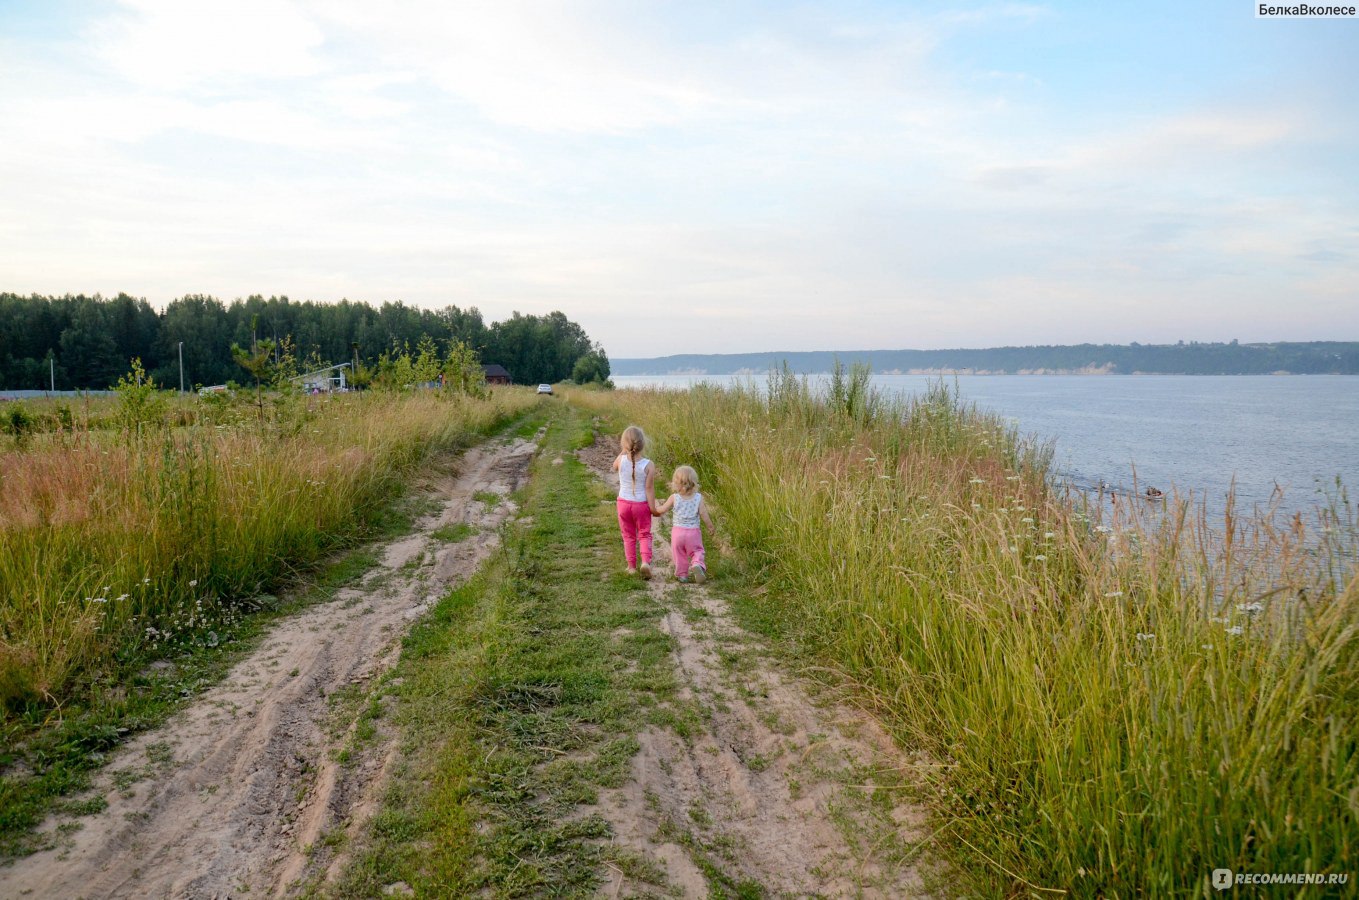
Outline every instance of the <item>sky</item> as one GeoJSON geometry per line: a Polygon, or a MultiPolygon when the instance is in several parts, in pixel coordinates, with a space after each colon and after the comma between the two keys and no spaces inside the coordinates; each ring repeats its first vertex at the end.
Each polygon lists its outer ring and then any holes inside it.
{"type": "Polygon", "coordinates": [[[0,0],[0,292],[130,294],[160,307],[185,294],[288,296],[292,299],[478,307],[488,321],[561,309],[616,357],[778,350],[933,348],[1092,342],[1359,340],[1359,20],[1257,19],[1245,0],[1121,3],[691,2],[371,2],[367,0],[0,0]]]}

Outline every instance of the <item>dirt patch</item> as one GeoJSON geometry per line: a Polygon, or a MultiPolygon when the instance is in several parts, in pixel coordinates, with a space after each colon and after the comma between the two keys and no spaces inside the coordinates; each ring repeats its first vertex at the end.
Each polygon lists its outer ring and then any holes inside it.
{"type": "Polygon", "coordinates": [[[0,873],[0,895],[52,897],[169,897],[284,896],[304,881],[324,880],[341,872],[350,840],[378,804],[397,745],[380,718],[362,717],[369,704],[392,701],[366,689],[395,662],[404,630],[453,585],[469,576],[495,548],[499,526],[516,512],[509,495],[523,483],[537,444],[518,440],[471,449],[461,460],[458,474],[430,487],[440,511],[420,521],[414,533],[383,548],[382,562],[358,585],[279,624],[254,653],[234,667],[226,679],[161,728],[130,741],[98,777],[95,792],[108,798],[106,811],[79,820],[80,830],[58,838],[55,848],[26,857],[0,873]],[[361,721],[377,722],[376,734],[354,742],[361,721]]]}
{"type": "MultiPolygon", "coordinates": [[[[656,577],[648,588],[666,610],[660,628],[674,639],[673,661],[680,679],[681,726],[651,728],[639,735],[640,751],[633,759],[631,779],[624,787],[603,793],[596,808],[613,826],[615,853],[631,865],[614,865],[601,893],[609,897],[646,895],[656,887],[624,871],[662,873],[669,888],[689,897],[708,897],[716,883],[727,893],[739,893],[742,885],[757,885],[766,893],[787,896],[926,897],[919,852],[926,836],[924,808],[912,801],[918,768],[928,762],[905,755],[870,716],[828,695],[826,690],[787,671],[762,651],[760,641],[738,628],[717,589],[674,581],[666,527],[654,519],[656,577]]],[[[608,483],[615,449],[607,435],[577,455],[608,483]]]]}

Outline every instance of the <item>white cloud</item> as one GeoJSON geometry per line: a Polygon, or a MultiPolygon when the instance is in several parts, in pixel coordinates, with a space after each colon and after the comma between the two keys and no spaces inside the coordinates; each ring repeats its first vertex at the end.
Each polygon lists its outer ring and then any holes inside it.
{"type": "Polygon", "coordinates": [[[946,54],[958,34],[1009,34],[1057,14],[1043,6],[999,4],[918,16],[824,9],[705,12],[620,3],[411,3],[381,7],[357,0],[262,0],[229,6],[129,0],[123,11],[88,25],[81,45],[0,48],[0,128],[23,139],[0,141],[6,188],[0,199],[0,290],[130,290],[160,303],[188,291],[480,305],[489,317],[562,307],[619,356],[652,353],[658,328],[672,349],[794,349],[1118,338],[1120,329],[1227,317],[1231,301],[1268,320],[1265,298],[1295,291],[1294,308],[1340,310],[1339,323],[1359,324],[1338,299],[1355,295],[1353,197],[1267,176],[1331,125],[1309,107],[1188,94],[1181,106],[1135,117],[1065,115],[1058,80],[1045,81],[980,56],[967,68],[946,54]]]}
{"type": "Polygon", "coordinates": [[[321,30],[292,3],[282,0],[241,0],[215,4],[174,0],[122,0],[123,11],[94,21],[88,35],[95,53],[115,72],[137,85],[151,89],[220,88],[245,80],[293,78],[317,74],[323,67],[317,52],[324,39],[321,30]]]}
{"type": "Polygon", "coordinates": [[[311,12],[365,45],[365,50],[382,66],[415,70],[443,91],[464,100],[492,121],[540,131],[620,132],[686,120],[723,103],[695,79],[689,78],[670,50],[641,34],[625,32],[613,23],[629,8],[591,4],[571,6],[556,3],[502,2],[421,5],[394,16],[389,8],[362,2],[327,2],[313,4],[311,12]]]}

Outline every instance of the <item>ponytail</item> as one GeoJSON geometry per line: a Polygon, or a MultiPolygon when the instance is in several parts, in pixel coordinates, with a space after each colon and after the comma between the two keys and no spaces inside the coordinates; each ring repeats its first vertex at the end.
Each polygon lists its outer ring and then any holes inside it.
{"type": "Polygon", "coordinates": [[[620,443],[625,450],[629,459],[631,470],[632,494],[636,495],[636,476],[637,458],[645,447],[646,437],[641,428],[635,425],[630,425],[624,431],[620,439],[620,443]]]}

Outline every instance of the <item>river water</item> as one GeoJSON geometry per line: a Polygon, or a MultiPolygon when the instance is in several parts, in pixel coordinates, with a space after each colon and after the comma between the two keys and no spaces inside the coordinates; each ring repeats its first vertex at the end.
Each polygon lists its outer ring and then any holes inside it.
{"type": "MultiPolygon", "coordinates": [[[[1307,511],[1334,489],[1337,476],[1352,490],[1359,482],[1359,376],[947,376],[946,384],[957,387],[962,400],[1003,416],[1022,431],[1055,443],[1054,467],[1058,476],[1085,490],[1104,483],[1130,492],[1135,476],[1139,491],[1151,485],[1169,494],[1174,490],[1206,503],[1209,512],[1220,513],[1234,482],[1239,510],[1268,506],[1277,486],[1283,492],[1281,510],[1307,511]]],[[[614,376],[619,388],[641,386],[684,387],[703,380],[723,385],[743,376],[666,376],[614,376]]],[[[872,377],[876,387],[889,392],[919,393],[939,377],[885,374],[872,377]]]]}

